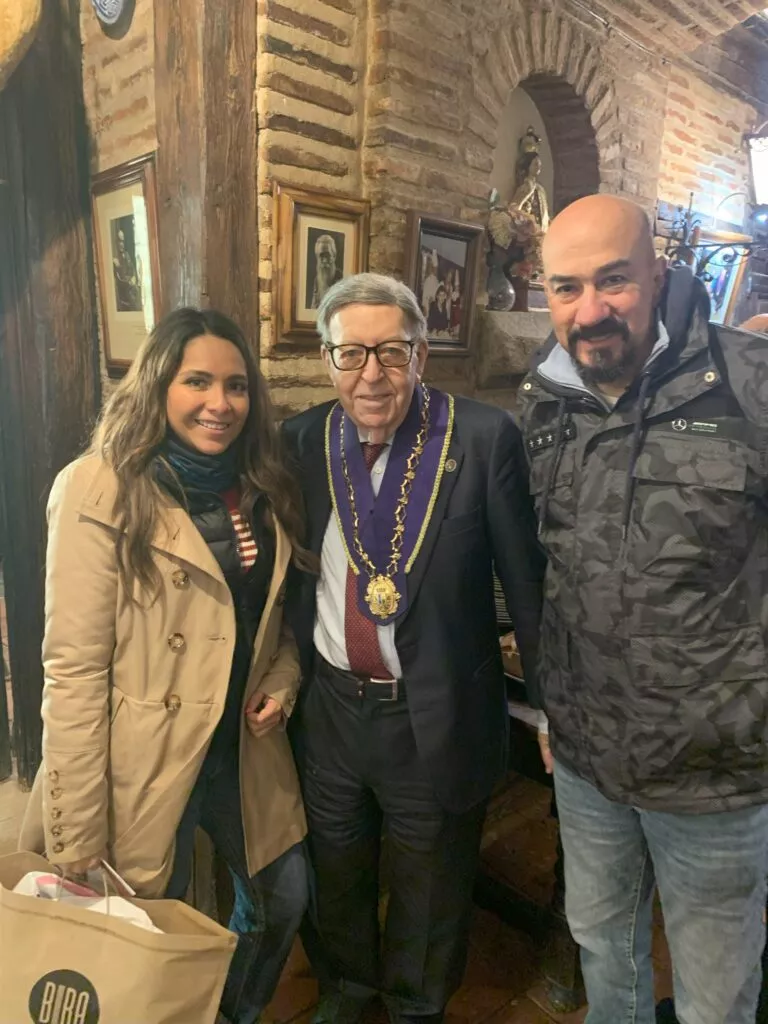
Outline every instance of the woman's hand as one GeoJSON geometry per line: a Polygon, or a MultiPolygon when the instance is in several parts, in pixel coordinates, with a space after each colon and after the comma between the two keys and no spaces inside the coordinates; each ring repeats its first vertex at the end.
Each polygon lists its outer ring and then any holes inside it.
{"type": "Polygon", "coordinates": [[[83,858],[70,862],[57,864],[65,877],[74,877],[86,875],[89,871],[99,867],[102,859],[106,859],[107,853],[106,849],[94,856],[83,858]]]}
{"type": "Polygon", "coordinates": [[[250,697],[246,704],[245,713],[249,730],[254,737],[261,737],[281,723],[283,719],[282,707],[274,698],[266,696],[263,692],[259,691],[250,697]]]}

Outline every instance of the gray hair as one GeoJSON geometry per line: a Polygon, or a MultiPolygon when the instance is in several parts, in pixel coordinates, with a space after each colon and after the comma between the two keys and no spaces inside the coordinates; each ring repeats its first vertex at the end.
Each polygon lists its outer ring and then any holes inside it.
{"type": "Polygon", "coordinates": [[[426,338],[426,319],[413,292],[403,283],[389,276],[371,273],[358,273],[344,278],[336,283],[327,291],[318,308],[317,327],[324,345],[328,347],[331,341],[330,324],[335,314],[346,307],[354,304],[396,306],[401,310],[405,327],[411,341],[426,338]]]}
{"type": "Polygon", "coordinates": [[[318,237],[315,243],[315,253],[317,253],[321,243],[327,246],[329,245],[335,257],[336,253],[336,243],[333,237],[328,234],[323,234],[318,237]]]}

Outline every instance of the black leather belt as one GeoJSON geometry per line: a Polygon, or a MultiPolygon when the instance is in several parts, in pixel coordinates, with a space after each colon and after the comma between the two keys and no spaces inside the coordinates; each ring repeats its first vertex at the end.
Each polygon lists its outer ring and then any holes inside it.
{"type": "Polygon", "coordinates": [[[368,676],[341,669],[328,662],[317,652],[317,673],[330,682],[338,690],[346,695],[369,700],[391,702],[404,700],[406,695],[404,679],[385,679],[368,676]]]}

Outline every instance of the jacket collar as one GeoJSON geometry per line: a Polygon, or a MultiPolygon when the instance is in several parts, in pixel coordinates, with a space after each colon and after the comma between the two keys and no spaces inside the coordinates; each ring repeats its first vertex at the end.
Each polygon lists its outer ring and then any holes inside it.
{"type": "MultiPolygon", "coordinates": [[[[161,511],[151,544],[154,548],[200,569],[226,586],[226,581],[219,565],[202,536],[185,510],[168,496],[164,496],[161,511]]],[[[112,468],[99,459],[99,465],[82,499],[78,510],[81,515],[100,523],[117,532],[120,528],[114,509],[114,504],[117,493],[117,479],[112,468]]],[[[285,575],[291,553],[291,545],[279,522],[273,517],[276,541],[275,562],[271,588],[279,587],[285,575]]]]}

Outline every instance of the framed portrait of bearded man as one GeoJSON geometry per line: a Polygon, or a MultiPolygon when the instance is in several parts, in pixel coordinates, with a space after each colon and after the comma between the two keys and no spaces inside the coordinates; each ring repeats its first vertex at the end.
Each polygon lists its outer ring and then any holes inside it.
{"type": "Polygon", "coordinates": [[[274,187],[274,237],[273,296],[274,347],[315,347],[319,341],[316,325],[318,307],[328,289],[342,278],[367,269],[370,211],[368,201],[278,183],[274,187]]]}
{"type": "Polygon", "coordinates": [[[154,154],[149,154],[94,175],[91,190],[97,286],[99,299],[100,327],[107,374],[115,379],[125,374],[143,341],[155,325],[161,300],[157,219],[157,204],[154,154]]]}

